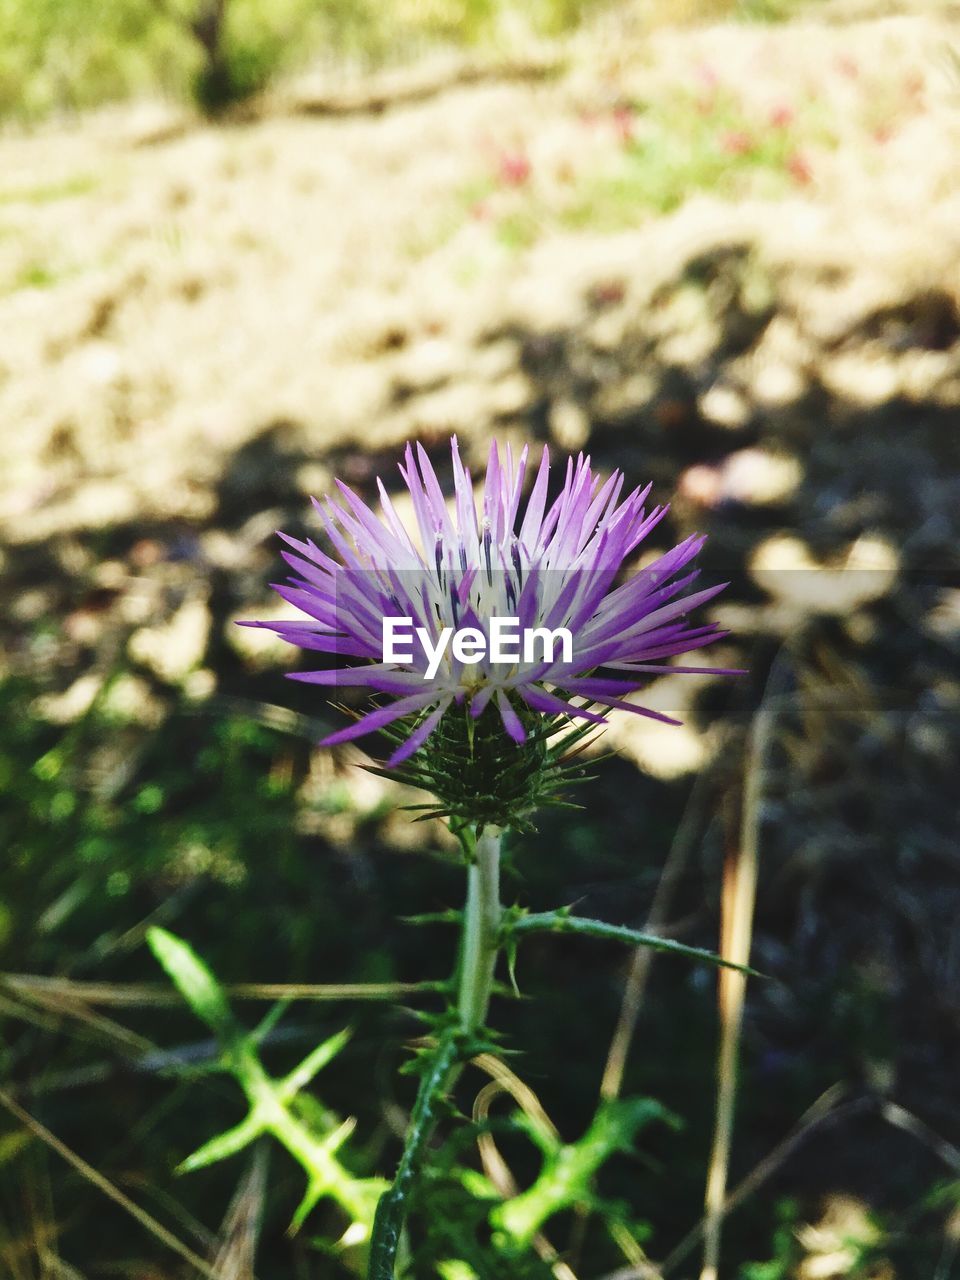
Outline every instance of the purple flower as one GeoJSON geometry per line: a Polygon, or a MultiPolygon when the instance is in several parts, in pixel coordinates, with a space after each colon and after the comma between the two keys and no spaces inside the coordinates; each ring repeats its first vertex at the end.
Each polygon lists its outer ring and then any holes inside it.
{"type": "Polygon", "coordinates": [[[454,495],[449,508],[424,448],[408,444],[400,471],[411,498],[418,530],[407,530],[379,479],[381,510],[377,515],[347,486],[338,480],[339,500],[314,501],[333,553],[281,533],[289,548],[282,554],[296,575],[274,589],[306,615],[302,620],[249,624],[269,627],[289,643],[356,661],[358,666],[293,674],[294,679],[329,686],[358,685],[388,697],[372,711],[323,740],[326,745],[351,740],[409,717],[410,732],[388,762],[396,766],[424,745],[451,705],[466,705],[475,719],[492,703],[509,737],[522,744],[537,713],[605,724],[604,711],[618,709],[677,724],[673,719],[624,699],[658,673],[714,670],[663,665],[664,659],[705,646],[722,635],[715,624],[687,625],[686,614],[715,596],[726,583],[681,596],[698,572],[686,570],[705,542],[693,535],[625,580],[617,582],[626,560],[664,517],[668,507],[645,508],[650,486],[622,495],[624,476],[616,471],[603,482],[583,455],[567,460],[563,489],[548,506],[549,456],[545,447],[527,500],[522,500],[528,454],[525,447],[516,466],[508,445],[504,462],[492,444],[479,507],[453,438],[454,495]],[[426,647],[411,641],[408,661],[385,661],[383,619],[406,618],[436,649],[443,629],[475,628],[486,652],[459,658],[449,645],[433,669],[426,647]],[[521,636],[535,628],[566,629],[572,642],[567,651],[518,653],[518,660],[494,662],[489,656],[492,620],[513,618],[521,636]]]}

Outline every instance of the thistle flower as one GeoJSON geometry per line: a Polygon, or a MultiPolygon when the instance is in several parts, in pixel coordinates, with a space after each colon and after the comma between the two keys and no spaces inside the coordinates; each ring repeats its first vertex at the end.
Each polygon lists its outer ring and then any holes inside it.
{"type": "Polygon", "coordinates": [[[688,625],[685,615],[720,592],[724,583],[681,596],[698,574],[689,568],[705,539],[692,535],[623,581],[623,565],[666,514],[667,506],[646,507],[651,485],[622,495],[625,477],[616,470],[603,483],[583,454],[567,461],[562,491],[548,504],[549,454],[545,447],[527,500],[522,500],[529,452],[524,448],[516,464],[508,445],[503,461],[495,443],[491,446],[479,507],[455,437],[451,441],[455,493],[449,508],[425,450],[408,444],[400,471],[412,502],[417,530],[407,529],[379,479],[380,513],[376,514],[344,483],[336,481],[340,499],[313,500],[333,552],[281,533],[289,548],[282,553],[295,575],[274,590],[306,615],[302,620],[259,623],[298,647],[346,658],[357,665],[293,674],[294,679],[326,686],[361,686],[386,699],[352,723],[323,739],[328,746],[386,728],[398,744],[387,765],[394,768],[420,750],[444,726],[434,743],[449,735],[448,711],[456,707],[473,740],[472,722],[480,720],[520,746],[540,737],[545,721],[556,728],[558,717],[603,725],[610,709],[679,723],[627,699],[658,673],[715,670],[664,665],[664,660],[709,644],[723,634],[714,624],[688,625]],[[566,629],[572,642],[565,653],[522,654],[510,664],[474,653],[461,659],[448,647],[432,665],[427,650],[413,642],[408,661],[385,661],[383,618],[407,618],[436,649],[444,629],[474,628],[489,651],[493,620],[511,617],[521,631],[566,629]]]}

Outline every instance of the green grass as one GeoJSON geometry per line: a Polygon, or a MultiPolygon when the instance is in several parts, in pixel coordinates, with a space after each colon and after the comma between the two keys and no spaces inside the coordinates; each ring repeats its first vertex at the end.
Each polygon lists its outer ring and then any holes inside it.
{"type": "Polygon", "coordinates": [[[813,0],[737,0],[734,14],[740,21],[762,23],[778,23],[787,22],[799,16],[806,10],[814,6],[813,0]]]}
{"type": "Polygon", "coordinates": [[[22,203],[37,204],[46,204],[83,195],[91,192],[99,187],[99,180],[94,175],[78,174],[57,181],[38,184],[32,186],[14,187],[0,190],[0,204],[22,203]]]}
{"type": "Polygon", "coordinates": [[[15,276],[12,287],[14,291],[25,288],[48,288],[53,286],[62,278],[60,274],[52,270],[44,264],[36,261],[24,265],[15,276]]]}
{"type": "Polygon", "coordinates": [[[696,193],[710,193],[725,199],[776,198],[813,180],[810,152],[837,145],[829,120],[818,105],[810,102],[760,118],[729,87],[695,93],[681,86],[660,98],[617,113],[598,126],[609,130],[606,143],[598,147],[594,137],[571,129],[566,181],[542,185],[535,162],[521,181],[498,173],[488,159],[486,172],[479,171],[454,194],[450,204],[410,248],[417,257],[450,240],[467,221],[479,219],[489,225],[491,238],[508,251],[522,251],[536,242],[543,233],[559,228],[616,233],[651,217],[669,214],[696,193]]]}
{"type": "Polygon", "coordinates": [[[722,91],[712,100],[681,92],[636,115],[635,132],[611,166],[583,175],[570,204],[561,214],[564,224],[614,230],[632,224],[640,214],[667,214],[696,192],[710,192],[732,197],[740,195],[748,183],[761,195],[778,196],[801,176],[802,147],[810,132],[807,122],[791,118],[782,124],[766,120],[757,121],[731,91],[722,91]]]}

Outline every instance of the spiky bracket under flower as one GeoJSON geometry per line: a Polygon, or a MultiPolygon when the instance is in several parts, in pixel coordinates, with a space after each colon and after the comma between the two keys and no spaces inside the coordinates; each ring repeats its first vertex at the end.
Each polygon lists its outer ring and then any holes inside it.
{"type": "MultiPolygon", "coordinates": [[[[400,767],[367,766],[371,771],[429,792],[434,799],[407,808],[421,810],[419,820],[435,817],[446,819],[452,831],[462,839],[490,827],[532,833],[534,812],[546,806],[576,807],[566,797],[567,788],[590,778],[580,753],[597,730],[593,724],[572,724],[564,717],[548,718],[521,706],[516,711],[525,728],[525,739],[519,743],[506,736],[499,716],[490,706],[475,719],[467,707],[451,707],[420,751],[400,767]]],[[[417,727],[403,722],[384,731],[397,744],[417,727]]]]}

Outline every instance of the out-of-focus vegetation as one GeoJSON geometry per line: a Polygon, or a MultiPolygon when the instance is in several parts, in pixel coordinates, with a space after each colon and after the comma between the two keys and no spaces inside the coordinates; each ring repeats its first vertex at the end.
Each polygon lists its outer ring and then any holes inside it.
{"type": "Polygon", "coordinates": [[[193,96],[202,107],[214,111],[264,88],[279,71],[299,68],[316,58],[348,62],[364,67],[405,60],[428,49],[448,45],[496,44],[518,33],[554,35],[570,29],[604,0],[536,0],[521,11],[504,0],[387,0],[195,0],[102,0],[93,6],[84,0],[4,0],[0,7],[0,115],[31,118],[58,111],[88,107],[143,91],[193,96]]]}
{"type": "MultiPolygon", "coordinates": [[[[193,98],[201,108],[214,114],[264,89],[281,72],[295,70],[317,60],[366,68],[406,61],[431,49],[473,47],[505,50],[530,37],[553,37],[572,31],[593,14],[611,6],[611,0],[531,0],[520,7],[507,0],[254,0],[71,0],[2,0],[0,7],[0,116],[27,119],[84,108],[146,92],[193,98]]],[[[696,0],[679,6],[653,5],[654,21],[730,17],[759,22],[787,20],[806,0],[696,0]]]]}
{"type": "Polygon", "coordinates": [[[749,193],[764,198],[783,196],[813,181],[808,151],[830,152],[838,141],[826,115],[814,102],[804,102],[800,110],[782,103],[760,113],[731,88],[719,88],[716,74],[705,68],[699,85],[662,94],[655,102],[622,100],[599,122],[593,147],[572,153],[553,175],[544,175],[521,147],[501,153],[488,172],[463,186],[456,204],[422,228],[411,245],[413,252],[434,248],[439,240],[454,235],[467,217],[489,222],[499,242],[508,249],[525,249],[552,230],[565,229],[612,233],[628,229],[644,217],[667,214],[695,194],[709,192],[730,200],[749,193]]]}

